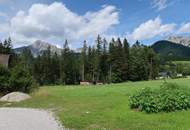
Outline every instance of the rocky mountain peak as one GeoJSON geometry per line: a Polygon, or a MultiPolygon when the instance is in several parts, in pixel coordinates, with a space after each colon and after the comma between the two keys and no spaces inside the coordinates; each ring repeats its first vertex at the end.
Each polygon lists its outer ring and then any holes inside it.
{"type": "Polygon", "coordinates": [[[50,43],[39,40],[36,41],[32,44],[28,46],[17,48],[14,50],[18,53],[22,52],[23,49],[26,48],[30,49],[33,55],[36,56],[40,54],[40,52],[48,49],[49,46],[52,53],[53,53],[57,52],[55,53],[60,54],[61,54],[61,49],[57,47],[54,45],[50,44],[50,43]]]}
{"type": "Polygon", "coordinates": [[[190,36],[169,36],[167,40],[171,42],[172,42],[186,46],[190,47],[190,36]]]}

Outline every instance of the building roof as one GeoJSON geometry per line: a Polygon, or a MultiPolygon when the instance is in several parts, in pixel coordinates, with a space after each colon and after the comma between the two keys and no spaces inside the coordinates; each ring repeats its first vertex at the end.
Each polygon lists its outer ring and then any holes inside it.
{"type": "Polygon", "coordinates": [[[0,54],[0,64],[1,64],[6,67],[8,67],[9,61],[9,59],[10,55],[8,54],[0,54]]]}

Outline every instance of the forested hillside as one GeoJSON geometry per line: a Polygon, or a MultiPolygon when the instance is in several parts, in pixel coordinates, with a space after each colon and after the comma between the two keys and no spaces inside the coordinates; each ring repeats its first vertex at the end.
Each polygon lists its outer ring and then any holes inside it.
{"type": "Polygon", "coordinates": [[[189,47],[179,44],[174,43],[169,41],[163,40],[161,41],[159,41],[153,44],[152,47],[155,52],[160,55],[160,57],[164,58],[166,60],[190,60],[190,47],[189,47]]]}

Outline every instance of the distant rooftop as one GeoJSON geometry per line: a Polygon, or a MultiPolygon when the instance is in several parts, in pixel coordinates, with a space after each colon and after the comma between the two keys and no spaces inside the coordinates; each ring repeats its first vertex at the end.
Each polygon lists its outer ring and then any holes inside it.
{"type": "Polygon", "coordinates": [[[8,67],[9,61],[9,59],[10,55],[6,54],[0,54],[0,64],[1,64],[6,67],[8,67]]]}

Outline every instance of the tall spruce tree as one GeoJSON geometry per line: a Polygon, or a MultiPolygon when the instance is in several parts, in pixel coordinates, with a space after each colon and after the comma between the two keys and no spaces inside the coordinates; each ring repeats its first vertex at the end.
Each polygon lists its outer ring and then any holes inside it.
{"type": "Polygon", "coordinates": [[[157,58],[156,54],[151,47],[145,47],[145,51],[147,58],[148,73],[149,74],[148,78],[151,80],[155,79],[158,74],[158,56],[157,58]]]}
{"type": "Polygon", "coordinates": [[[95,73],[96,81],[98,81],[102,80],[101,71],[101,62],[102,50],[102,46],[103,42],[101,37],[100,36],[99,34],[96,40],[96,52],[95,67],[95,73]]]}
{"type": "Polygon", "coordinates": [[[3,53],[4,47],[2,41],[0,41],[0,53],[3,53]]]}
{"type": "Polygon", "coordinates": [[[122,69],[124,62],[124,52],[122,43],[119,37],[115,43],[113,39],[112,41],[113,43],[111,45],[111,53],[113,53],[109,55],[111,55],[111,63],[112,61],[111,66],[112,72],[111,76],[112,78],[112,82],[117,83],[117,82],[121,82],[124,80],[122,79],[123,75],[122,69]]]}
{"type": "Polygon", "coordinates": [[[11,45],[12,41],[10,37],[9,38],[4,40],[4,42],[0,42],[0,53],[5,54],[12,54],[13,53],[12,48],[12,43],[11,45]]]}
{"type": "Polygon", "coordinates": [[[87,53],[88,51],[87,56],[87,64],[86,77],[87,81],[91,81],[92,83],[93,79],[94,69],[94,64],[95,54],[93,49],[90,45],[88,48],[88,49],[87,53]]]}
{"type": "Polygon", "coordinates": [[[76,68],[76,60],[74,52],[71,50],[70,49],[68,43],[68,41],[66,40],[64,45],[61,57],[60,76],[61,82],[64,84],[75,84],[77,79],[76,76],[78,74],[76,68]]]}
{"type": "Polygon", "coordinates": [[[88,50],[86,41],[84,41],[83,46],[81,53],[81,59],[80,57],[81,61],[81,80],[84,81],[86,80],[86,76],[85,76],[87,72],[87,48],[88,50]]]}
{"type": "Polygon", "coordinates": [[[52,54],[51,61],[51,66],[52,74],[53,84],[59,84],[60,74],[60,65],[59,67],[60,63],[60,59],[57,53],[55,52],[56,53],[52,54]]]}
{"type": "Polygon", "coordinates": [[[51,49],[49,45],[48,49],[42,52],[42,64],[44,65],[43,68],[43,80],[45,84],[51,84],[52,82],[52,74],[51,61],[52,63],[51,58],[51,49]]]}
{"type": "Polygon", "coordinates": [[[146,54],[144,50],[144,46],[143,46],[137,41],[132,47],[130,50],[130,66],[129,71],[130,77],[129,79],[133,81],[146,80],[148,79],[148,68],[147,63],[146,54]]]}
{"type": "Polygon", "coordinates": [[[42,78],[43,74],[43,66],[42,62],[43,64],[42,59],[41,57],[43,56],[39,55],[34,59],[33,71],[33,75],[36,81],[41,85],[45,84],[44,83],[42,78]]]}
{"type": "Polygon", "coordinates": [[[107,48],[108,44],[105,38],[103,40],[103,48],[102,52],[103,50],[102,54],[100,62],[101,60],[100,64],[101,72],[101,78],[104,83],[108,81],[108,72],[109,68],[108,61],[108,49],[107,48]]]}
{"type": "Polygon", "coordinates": [[[96,55],[97,57],[96,50],[96,49],[93,45],[92,50],[91,58],[92,68],[92,82],[95,83],[97,79],[96,80],[96,76],[97,72],[96,74],[97,66],[97,59],[96,55]]]}
{"type": "Polygon", "coordinates": [[[122,71],[123,75],[122,73],[122,79],[125,81],[129,80],[129,56],[130,58],[129,54],[130,56],[129,52],[129,48],[130,50],[129,44],[126,38],[123,40],[123,44],[124,58],[124,63],[122,67],[122,71]]]}
{"type": "Polygon", "coordinates": [[[51,84],[53,83],[52,74],[53,70],[51,64],[52,64],[51,57],[51,52],[50,45],[47,50],[42,51],[40,55],[37,57],[34,63],[34,69],[33,69],[34,71],[33,72],[37,81],[42,85],[47,84],[51,84]]]}
{"type": "Polygon", "coordinates": [[[61,54],[60,69],[60,82],[64,84],[66,84],[66,73],[68,61],[68,56],[70,49],[69,48],[67,39],[66,38],[64,45],[63,44],[63,49],[61,54]]]}
{"type": "Polygon", "coordinates": [[[109,52],[108,56],[108,60],[109,68],[108,67],[109,71],[108,69],[108,75],[109,83],[111,83],[113,79],[112,80],[113,75],[112,77],[113,73],[111,72],[113,72],[112,69],[112,67],[114,63],[114,53],[115,47],[114,49],[115,40],[113,37],[111,41],[109,44],[109,51],[107,52],[109,52]]]}
{"type": "Polygon", "coordinates": [[[20,62],[24,68],[28,69],[31,74],[32,72],[34,58],[30,49],[25,48],[25,50],[24,48],[20,55],[20,62]]]}

